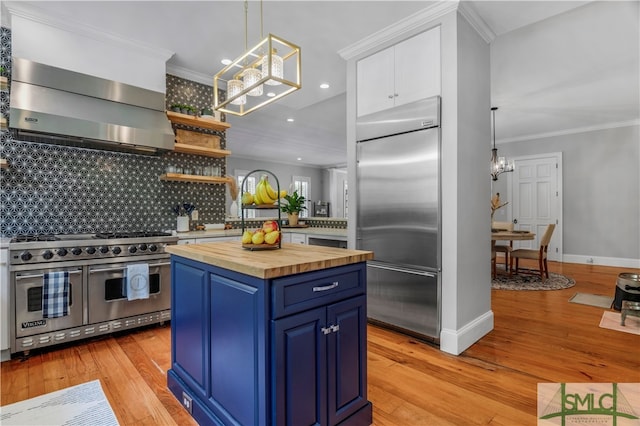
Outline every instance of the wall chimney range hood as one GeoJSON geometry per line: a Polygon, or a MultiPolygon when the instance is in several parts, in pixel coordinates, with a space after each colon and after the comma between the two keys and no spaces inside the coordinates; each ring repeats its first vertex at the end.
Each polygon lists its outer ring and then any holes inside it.
{"type": "Polygon", "coordinates": [[[55,67],[20,58],[12,58],[9,128],[16,129],[18,138],[36,136],[49,143],[78,146],[89,148],[149,154],[153,154],[174,149],[174,133],[165,112],[165,97],[163,93],[55,67]]]}

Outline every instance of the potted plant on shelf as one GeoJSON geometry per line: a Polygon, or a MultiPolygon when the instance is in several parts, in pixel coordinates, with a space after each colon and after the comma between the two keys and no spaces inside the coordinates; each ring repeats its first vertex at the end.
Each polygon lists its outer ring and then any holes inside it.
{"type": "Polygon", "coordinates": [[[181,109],[182,105],[178,103],[174,103],[176,104],[172,104],[170,107],[173,112],[181,112],[181,109]]]}
{"type": "Polygon", "coordinates": [[[287,214],[288,218],[288,223],[290,226],[294,226],[298,224],[299,215],[300,211],[307,209],[304,204],[306,200],[305,197],[298,194],[296,189],[292,194],[288,194],[283,197],[287,204],[281,205],[281,211],[287,214]]]}

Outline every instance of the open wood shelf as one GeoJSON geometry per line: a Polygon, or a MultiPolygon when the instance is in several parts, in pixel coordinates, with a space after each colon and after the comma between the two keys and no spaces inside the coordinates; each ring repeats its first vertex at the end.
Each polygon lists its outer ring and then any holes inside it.
{"type": "Polygon", "coordinates": [[[200,183],[217,184],[227,184],[230,178],[226,177],[214,176],[190,175],[174,173],[167,173],[160,176],[160,180],[169,181],[192,182],[200,183]]]}
{"type": "Polygon", "coordinates": [[[0,76],[0,90],[7,90],[8,88],[8,78],[3,76],[0,76]]]}
{"type": "Polygon", "coordinates": [[[0,117],[0,130],[7,130],[7,121],[5,117],[0,117]]]}
{"type": "Polygon", "coordinates": [[[206,129],[224,131],[231,127],[228,123],[215,120],[210,118],[198,117],[171,111],[166,112],[168,119],[173,123],[196,127],[206,129]]]}
{"type": "Polygon", "coordinates": [[[5,169],[9,167],[8,161],[6,159],[2,158],[0,158],[0,169],[5,169]]]}
{"type": "Polygon", "coordinates": [[[184,153],[218,158],[222,158],[227,156],[231,154],[231,151],[227,150],[210,148],[200,146],[192,145],[181,143],[174,143],[174,151],[184,153]]]}

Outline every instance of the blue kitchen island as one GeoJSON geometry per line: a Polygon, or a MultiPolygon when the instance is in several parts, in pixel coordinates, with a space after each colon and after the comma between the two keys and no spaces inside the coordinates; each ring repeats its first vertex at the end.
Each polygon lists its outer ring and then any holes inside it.
{"type": "Polygon", "coordinates": [[[373,258],[373,252],[287,243],[277,250],[247,251],[236,241],[202,244],[169,246],[165,249],[172,254],[172,363],[168,375],[168,388],[200,425],[370,425],[372,421],[372,404],[367,400],[366,313],[366,261],[373,258]]]}

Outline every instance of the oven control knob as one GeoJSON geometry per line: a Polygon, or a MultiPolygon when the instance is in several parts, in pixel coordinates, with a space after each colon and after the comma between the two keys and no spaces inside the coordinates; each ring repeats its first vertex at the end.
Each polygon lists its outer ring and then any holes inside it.
{"type": "Polygon", "coordinates": [[[20,257],[22,261],[28,261],[32,258],[32,254],[30,252],[26,251],[22,252],[24,253],[21,253],[20,257]]]}
{"type": "Polygon", "coordinates": [[[69,252],[64,248],[62,248],[57,250],[56,254],[62,257],[67,256],[65,255],[69,252]]]}
{"type": "Polygon", "coordinates": [[[75,247],[71,249],[71,253],[76,256],[81,254],[82,253],[82,249],[78,248],[79,247],[75,247]]]}
{"type": "Polygon", "coordinates": [[[91,255],[92,255],[96,252],[96,248],[92,246],[86,248],[86,252],[91,255]]]}
{"type": "Polygon", "coordinates": [[[143,244],[138,245],[138,249],[141,251],[146,251],[147,249],[147,245],[143,243],[143,244]]]}
{"type": "Polygon", "coordinates": [[[108,251],[108,247],[106,246],[100,246],[98,250],[101,252],[99,253],[106,254],[108,251]]]}
{"type": "Polygon", "coordinates": [[[157,246],[154,244],[150,244],[148,247],[148,249],[152,252],[154,252],[158,250],[157,246]]]}
{"type": "Polygon", "coordinates": [[[128,252],[132,254],[136,253],[137,249],[137,247],[133,245],[132,245],[128,247],[128,252]]]}
{"type": "Polygon", "coordinates": [[[117,255],[121,253],[121,248],[118,246],[116,246],[112,248],[112,253],[117,255]]]}
{"type": "Polygon", "coordinates": [[[47,260],[51,259],[54,255],[52,251],[51,250],[47,250],[42,253],[42,257],[47,260]]]}

